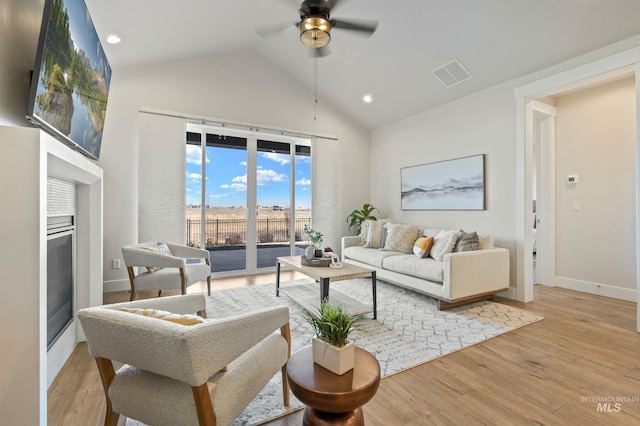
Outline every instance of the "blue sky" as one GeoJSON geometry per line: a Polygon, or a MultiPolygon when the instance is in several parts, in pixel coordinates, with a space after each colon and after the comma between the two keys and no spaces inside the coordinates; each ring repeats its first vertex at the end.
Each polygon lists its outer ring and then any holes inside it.
{"type": "MultiPolygon", "coordinates": [[[[231,149],[207,147],[207,175],[206,179],[207,203],[214,207],[246,207],[247,187],[247,151],[238,149],[231,149]]],[[[257,152],[257,204],[263,206],[277,206],[290,207],[290,156],[268,152],[257,152]]],[[[202,178],[201,173],[201,150],[199,146],[187,144],[186,179],[186,200],[187,206],[201,204],[202,178]]],[[[295,180],[296,202],[298,208],[310,208],[311,172],[310,157],[298,156],[296,160],[296,173],[295,180]]]]}
{"type": "MultiPolygon", "coordinates": [[[[108,61],[102,47],[90,16],[82,0],[64,0],[64,5],[69,16],[69,24],[73,42],[76,48],[82,49],[90,60],[92,67],[102,70],[103,65],[107,64],[108,61]]],[[[111,68],[106,68],[109,75],[107,79],[107,86],[110,80],[111,68]]]]}

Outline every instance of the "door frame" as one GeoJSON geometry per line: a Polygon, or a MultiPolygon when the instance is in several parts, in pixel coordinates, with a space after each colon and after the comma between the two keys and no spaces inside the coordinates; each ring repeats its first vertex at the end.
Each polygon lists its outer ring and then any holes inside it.
{"type": "MultiPolygon", "coordinates": [[[[555,276],[555,152],[555,120],[557,112],[554,106],[538,101],[531,101],[527,107],[527,123],[532,123],[532,135],[526,134],[532,138],[534,165],[536,184],[536,216],[529,230],[536,226],[536,245],[537,249],[536,264],[538,281],[547,284],[552,284],[555,276]]],[[[529,250],[528,254],[532,258],[524,260],[532,264],[533,250],[529,250]]]]}
{"type": "MultiPolygon", "coordinates": [[[[258,274],[268,272],[275,269],[275,265],[267,268],[259,268],[257,264],[257,230],[256,226],[257,210],[257,171],[258,139],[288,143],[293,147],[290,151],[291,165],[289,169],[290,185],[290,207],[295,207],[295,170],[296,145],[312,146],[312,138],[298,137],[259,131],[256,127],[247,130],[209,124],[187,123],[186,130],[201,134],[201,146],[202,152],[206,152],[206,133],[222,134],[246,139],[247,143],[246,151],[247,155],[247,175],[246,212],[245,216],[246,224],[246,259],[245,268],[231,271],[217,272],[216,276],[223,277],[258,274]]],[[[290,234],[291,254],[294,254],[295,246],[295,208],[291,211],[290,234]]],[[[207,202],[204,182],[207,170],[206,161],[202,161],[201,170],[202,180],[201,205],[205,206],[207,202]]],[[[203,245],[206,240],[206,209],[201,208],[200,216],[202,224],[200,238],[203,245]]]]}
{"type": "MultiPolygon", "coordinates": [[[[636,47],[533,82],[516,88],[514,92],[516,103],[516,195],[516,299],[524,302],[533,301],[532,262],[527,263],[527,248],[532,248],[532,233],[528,231],[532,221],[531,215],[525,213],[530,210],[530,200],[532,200],[533,154],[531,139],[527,137],[527,128],[532,126],[527,118],[527,104],[534,100],[631,72],[635,73],[636,89],[636,171],[640,170],[640,47],[636,47]]],[[[640,173],[636,173],[636,251],[640,254],[640,181],[640,173]]],[[[640,292],[637,287],[640,280],[640,261],[636,260],[636,299],[640,305],[640,292]]],[[[636,328],[640,333],[640,309],[637,309],[637,319],[636,328]]]]}

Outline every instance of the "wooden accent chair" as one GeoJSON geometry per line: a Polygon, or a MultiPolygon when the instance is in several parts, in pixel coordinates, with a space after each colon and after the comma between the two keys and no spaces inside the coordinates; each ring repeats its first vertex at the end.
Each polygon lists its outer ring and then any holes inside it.
{"type": "Polygon", "coordinates": [[[137,292],[141,291],[158,290],[159,297],[163,289],[180,289],[182,295],[186,294],[187,287],[200,281],[206,279],[208,294],[211,295],[211,276],[210,255],[209,251],[198,248],[169,243],[155,242],[148,242],[122,247],[123,258],[127,269],[131,287],[130,301],[135,300],[137,292]],[[199,263],[190,263],[188,259],[200,259],[199,263]],[[136,276],[134,267],[140,268],[136,276]]]}
{"type": "Polygon", "coordinates": [[[286,374],[286,363],[290,356],[291,346],[288,308],[284,306],[268,308],[223,319],[205,319],[192,314],[196,312],[205,313],[206,299],[202,294],[140,300],[79,310],[78,316],[86,337],[90,353],[95,357],[106,396],[106,408],[105,425],[114,426],[121,415],[152,425],[208,425],[225,426],[231,423],[280,369],[282,376],[284,405],[289,405],[289,390],[286,374]],[[116,372],[113,361],[124,364],[116,372]]]}

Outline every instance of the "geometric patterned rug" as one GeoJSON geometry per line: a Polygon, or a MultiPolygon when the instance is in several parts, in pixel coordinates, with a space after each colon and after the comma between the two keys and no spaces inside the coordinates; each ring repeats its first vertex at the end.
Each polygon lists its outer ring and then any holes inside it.
{"type": "MultiPolygon", "coordinates": [[[[435,299],[385,282],[377,279],[377,320],[373,320],[371,314],[362,314],[355,330],[350,335],[350,340],[374,355],[380,363],[382,377],[388,376],[543,319],[541,315],[491,301],[484,301],[440,312],[435,299]]],[[[212,292],[207,302],[207,314],[209,318],[219,318],[270,306],[285,305],[289,307],[292,342],[292,353],[310,344],[313,333],[312,327],[302,318],[303,307],[282,293],[305,289],[319,299],[319,289],[311,278],[281,283],[281,297],[275,297],[275,284],[266,284],[212,292]]],[[[279,372],[236,420],[233,425],[258,425],[300,409],[304,406],[292,394],[289,408],[282,405],[281,378],[279,372]]],[[[330,295],[344,295],[372,306],[371,280],[366,278],[330,283],[330,295]]],[[[127,419],[126,426],[139,426],[138,422],[127,419]]]]}

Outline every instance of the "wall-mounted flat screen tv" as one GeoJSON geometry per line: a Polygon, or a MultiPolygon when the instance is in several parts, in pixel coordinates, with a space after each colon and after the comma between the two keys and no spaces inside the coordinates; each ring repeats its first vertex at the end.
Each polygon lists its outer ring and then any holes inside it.
{"type": "Polygon", "coordinates": [[[74,149],[95,160],[99,159],[111,74],[111,69],[86,6],[83,0],[45,0],[44,11],[28,106],[27,117],[31,122],[45,130],[74,149]]]}

